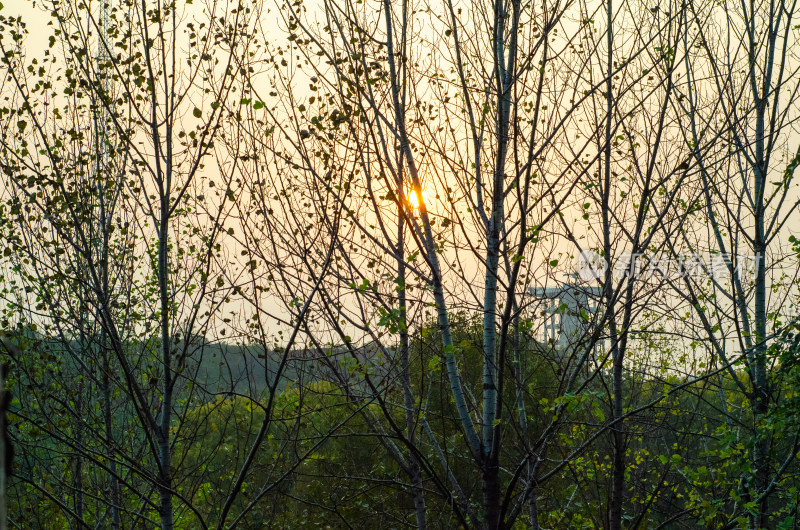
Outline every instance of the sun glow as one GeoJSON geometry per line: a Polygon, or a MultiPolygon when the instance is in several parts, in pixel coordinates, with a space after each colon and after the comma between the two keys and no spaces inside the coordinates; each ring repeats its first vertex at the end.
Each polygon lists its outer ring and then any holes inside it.
{"type": "MultiPolygon", "coordinates": [[[[414,209],[419,209],[420,206],[417,194],[411,189],[407,194],[408,201],[414,209]]],[[[430,205],[430,198],[428,194],[422,189],[421,195],[426,207],[430,205]]]]}

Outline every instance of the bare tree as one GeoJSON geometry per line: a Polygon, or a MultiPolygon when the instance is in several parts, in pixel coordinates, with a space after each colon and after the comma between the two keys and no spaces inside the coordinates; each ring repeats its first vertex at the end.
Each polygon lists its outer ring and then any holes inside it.
{"type": "MultiPolygon", "coordinates": [[[[560,2],[536,7],[513,1],[460,8],[451,2],[430,11],[409,3],[323,3],[317,12],[295,3],[282,9],[291,44],[271,46],[266,61],[268,74],[253,76],[244,103],[264,113],[263,121],[244,121],[256,148],[248,180],[257,208],[281,231],[255,230],[248,237],[276,271],[268,287],[290,301],[297,290],[307,290],[324,260],[317,240],[334,242],[334,264],[320,285],[320,299],[311,305],[305,334],[322,362],[350,363],[363,380],[361,399],[377,402],[382,413],[371,425],[409,478],[417,527],[426,526],[423,480],[452,505],[456,521],[493,528],[509,525],[524,511],[536,528],[536,491],[609,428],[614,432],[621,470],[624,456],[622,372],[628,333],[649,296],[634,290],[634,278],[617,283],[606,277],[605,306],[576,348],[561,353],[555,405],[534,403],[520,358],[531,353],[530,325],[528,290],[557,267],[558,233],[578,243],[579,231],[558,220],[574,208],[578,195],[596,196],[604,221],[602,232],[608,252],[624,252],[624,244],[610,246],[622,233],[629,252],[649,247],[656,232],[645,230],[650,222],[679,227],[670,207],[680,161],[662,169],[659,163],[671,156],[658,136],[675,129],[673,67],[662,55],[645,53],[652,46],[674,46],[681,40],[681,11],[650,32],[637,32],[633,23],[650,15],[641,5],[625,5],[626,33],[634,41],[618,53],[610,43],[605,57],[583,40],[598,7],[560,2]],[[459,436],[456,447],[443,452],[447,442],[430,428],[430,376],[412,382],[408,374],[410,336],[416,336],[433,319],[459,436]],[[586,389],[605,362],[594,363],[593,352],[610,328],[615,378],[611,422],[586,430],[571,448],[558,448],[571,412],[570,397],[586,389]],[[618,183],[612,168],[633,161],[643,182],[634,199],[638,213],[633,222],[609,217],[618,183]],[[480,317],[481,383],[464,380],[470,340],[456,340],[453,319],[463,312],[480,317]],[[471,468],[481,485],[480,511],[448,459],[453,450],[470,455],[471,468]],[[618,75],[627,76],[618,101],[611,96],[618,75]],[[621,143],[633,151],[609,161],[610,151],[621,143]],[[587,186],[599,166],[606,175],[600,187],[587,186]],[[605,86],[607,107],[601,114],[595,106],[605,86]],[[552,417],[529,432],[530,417],[552,417]],[[659,79],[650,86],[648,75],[638,67],[651,68],[659,79]],[[335,224],[330,219],[339,208],[346,216],[335,224]],[[405,421],[395,422],[394,411],[401,411],[405,421]],[[656,142],[646,147],[638,134],[656,142]],[[399,394],[387,393],[396,384],[399,394]]],[[[621,471],[617,470],[612,519],[621,525],[621,471]]],[[[338,382],[352,389],[350,377],[338,382]]]]}
{"type": "Polygon", "coordinates": [[[781,401],[780,380],[775,379],[775,358],[769,355],[770,342],[787,321],[786,309],[796,293],[792,288],[798,273],[795,262],[787,262],[789,231],[798,206],[793,177],[800,155],[796,145],[798,70],[793,24],[797,11],[797,3],[737,3],[723,6],[690,2],[686,23],[695,33],[683,52],[687,80],[681,86],[681,109],[686,115],[685,143],[693,147],[692,161],[700,180],[696,195],[706,230],[693,230],[675,244],[676,251],[705,256],[705,274],[699,277],[688,275],[679,286],[680,295],[696,310],[696,337],[708,344],[711,355],[722,365],[743,366],[745,373],[730,369],[730,376],[751,405],[743,418],[732,408],[727,411],[733,421],[747,423],[752,473],[741,476],[740,489],[753,527],[769,527],[771,514],[769,503],[781,478],[783,457],[776,454],[778,434],[768,421],[771,409],[781,401]]]}
{"type": "MultiPolygon", "coordinates": [[[[50,392],[41,392],[41,363],[21,358],[20,371],[41,403],[19,413],[59,443],[74,468],[67,473],[73,483],[59,485],[70,500],[51,498],[79,526],[102,524],[118,527],[123,512],[132,525],[156,516],[161,528],[174,528],[176,514],[195,511],[194,501],[181,495],[180,462],[173,461],[174,445],[188,434],[181,429],[186,411],[209,397],[199,374],[220,307],[228,301],[232,289],[220,277],[226,251],[221,243],[235,185],[236,164],[224,162],[216,146],[230,116],[222,113],[241,79],[234,58],[246,54],[255,41],[249,23],[260,15],[259,4],[225,6],[213,2],[202,6],[126,2],[97,5],[58,2],[40,12],[51,19],[50,45],[43,55],[31,56],[27,48],[28,34],[23,18],[9,17],[3,19],[2,50],[8,74],[4,81],[2,164],[13,262],[20,280],[9,294],[17,320],[33,347],[56,360],[50,392]],[[216,201],[204,201],[204,193],[216,184],[225,191],[216,201]],[[89,514],[82,505],[87,497],[99,506],[89,514]],[[94,484],[96,473],[111,479],[103,485],[94,484]]],[[[42,493],[41,475],[21,473],[20,477],[42,493]]]]}

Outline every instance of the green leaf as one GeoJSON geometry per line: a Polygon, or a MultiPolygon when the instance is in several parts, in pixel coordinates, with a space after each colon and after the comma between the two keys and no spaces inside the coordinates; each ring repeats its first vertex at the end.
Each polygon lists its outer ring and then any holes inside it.
{"type": "Polygon", "coordinates": [[[257,101],[253,104],[253,108],[254,110],[258,110],[264,107],[266,105],[261,101],[257,101]]]}
{"type": "Polygon", "coordinates": [[[438,372],[441,367],[441,359],[438,355],[434,355],[428,362],[428,367],[431,372],[438,372]]]}
{"type": "Polygon", "coordinates": [[[556,267],[557,266],[559,261],[556,259],[549,261],[549,265],[552,267],[556,267]]]}
{"type": "Polygon", "coordinates": [[[202,113],[200,109],[196,107],[195,107],[193,111],[193,116],[197,118],[200,118],[202,115],[202,113]]]}

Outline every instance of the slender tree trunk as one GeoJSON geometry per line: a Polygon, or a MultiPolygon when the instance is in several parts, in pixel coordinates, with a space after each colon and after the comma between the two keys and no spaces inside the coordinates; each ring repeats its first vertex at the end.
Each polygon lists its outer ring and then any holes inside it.
{"type": "MultiPolygon", "coordinates": [[[[514,377],[516,384],[516,395],[515,399],[521,436],[526,450],[531,450],[528,428],[527,414],[524,401],[524,376],[526,372],[521,353],[519,306],[515,302],[514,306],[513,331],[511,335],[514,377]]],[[[540,530],[536,488],[530,491],[528,498],[528,511],[531,530],[540,530]]],[[[530,484],[535,478],[536,466],[530,460],[527,465],[527,479],[526,484],[530,484]]]]}
{"type": "Polygon", "coordinates": [[[497,89],[497,147],[492,186],[492,201],[487,232],[486,271],[484,290],[483,317],[483,429],[482,447],[483,497],[485,523],[488,529],[500,528],[502,524],[500,510],[501,502],[501,487],[499,479],[499,462],[500,430],[496,427],[502,410],[499,404],[501,397],[498,392],[500,369],[498,357],[502,360],[502,352],[497,352],[497,304],[501,227],[505,221],[504,203],[505,199],[505,169],[510,139],[511,91],[514,82],[516,58],[516,41],[520,12],[520,2],[515,0],[511,4],[513,12],[506,32],[507,13],[504,2],[496,0],[494,8],[494,55],[497,89]],[[508,58],[505,50],[508,45],[508,58]]]}
{"type": "MultiPolygon", "coordinates": [[[[0,408],[0,530],[7,530],[7,480],[8,470],[6,466],[12,464],[5,459],[9,448],[6,447],[7,429],[7,407],[10,403],[10,396],[6,393],[5,386],[5,381],[6,377],[5,370],[5,366],[0,366],[0,398],[2,401],[2,408],[0,408]]],[[[3,335],[0,335],[0,339],[4,339],[3,335]]],[[[3,346],[6,346],[5,341],[3,341],[3,346]]]]}
{"type": "MultiPolygon", "coordinates": [[[[73,484],[74,490],[74,501],[75,523],[77,528],[81,528],[83,521],[83,513],[84,509],[83,494],[84,489],[83,482],[83,457],[79,454],[75,455],[73,484]]],[[[85,443],[82,423],[81,419],[83,414],[83,405],[85,386],[84,381],[88,378],[88,374],[83,374],[78,387],[78,398],[75,404],[75,408],[78,420],[75,425],[75,438],[77,447],[83,447],[85,443]]],[[[81,339],[81,347],[85,352],[88,348],[87,342],[83,336],[81,339]]]]}
{"type": "Polygon", "coordinates": [[[391,15],[391,4],[389,0],[383,0],[387,31],[387,49],[389,60],[390,79],[392,87],[392,98],[401,153],[405,157],[412,183],[413,192],[417,194],[421,221],[423,231],[422,246],[430,266],[433,294],[436,310],[438,327],[441,333],[442,343],[445,354],[445,365],[457,414],[463,427],[465,437],[470,450],[475,456],[480,457],[481,451],[481,444],[467,404],[454,351],[454,347],[447,306],[442,281],[442,275],[432,229],[422,194],[421,183],[409,142],[405,126],[405,114],[399,99],[400,86],[394,60],[395,54],[391,15]]]}
{"type": "MultiPolygon", "coordinates": [[[[111,398],[110,365],[108,351],[109,342],[107,331],[102,322],[102,315],[99,309],[96,316],[96,324],[99,334],[98,350],[101,357],[101,365],[100,390],[103,403],[103,416],[109,465],[109,501],[111,509],[111,530],[117,530],[121,528],[121,518],[120,507],[121,499],[117,468],[111,398]]],[[[109,234],[107,229],[110,213],[107,209],[104,195],[105,187],[99,179],[98,186],[100,201],[100,214],[102,241],[102,246],[100,250],[99,270],[103,296],[107,302],[111,298],[109,275],[109,234]]],[[[109,161],[108,146],[104,145],[98,158],[106,166],[109,161]]],[[[107,141],[105,132],[102,138],[103,143],[107,141]]],[[[97,175],[101,173],[98,168],[97,175]]]]}
{"type": "MultiPolygon", "coordinates": [[[[755,149],[756,161],[754,169],[755,225],[754,249],[756,262],[755,285],[755,324],[756,336],[754,362],[752,378],[754,388],[753,405],[754,413],[755,441],[753,449],[753,462],[755,470],[755,496],[760,496],[765,492],[769,482],[769,441],[758,425],[768,412],[769,404],[769,394],[766,364],[767,311],[766,306],[767,297],[765,220],[764,189],[766,169],[764,159],[764,136],[768,94],[764,92],[756,102],[756,128],[755,149]]],[[[766,515],[768,510],[767,495],[759,500],[757,508],[751,515],[751,528],[763,528],[766,522],[766,515]]]]}
{"type": "MultiPolygon", "coordinates": [[[[529,514],[530,526],[531,530],[541,530],[539,519],[536,489],[533,489],[530,494],[528,509],[529,507],[529,514]]],[[[530,463],[528,467],[533,467],[530,463]]]]}
{"type": "Polygon", "coordinates": [[[169,213],[168,193],[161,200],[161,222],[159,227],[158,270],[158,278],[161,307],[161,316],[160,314],[163,371],[163,393],[161,403],[161,412],[158,436],[159,468],[159,483],[160,503],[159,508],[162,530],[170,530],[174,529],[172,503],[172,484],[170,436],[172,396],[171,336],[169,326],[168,252],[168,233],[169,213]]]}
{"type": "Polygon", "coordinates": [[[108,453],[110,473],[110,482],[109,501],[111,505],[111,526],[112,530],[118,530],[121,526],[119,482],[117,476],[117,465],[115,455],[114,432],[112,419],[111,400],[109,373],[110,368],[109,363],[108,354],[105,348],[106,344],[104,331],[102,332],[101,345],[103,358],[103,372],[101,380],[102,387],[101,390],[103,402],[103,410],[108,453]]]}
{"type": "MultiPolygon", "coordinates": [[[[410,377],[409,342],[407,323],[407,302],[405,286],[406,272],[404,256],[404,229],[402,217],[403,209],[402,202],[398,202],[397,255],[397,268],[398,300],[400,323],[400,342],[401,382],[403,387],[406,429],[406,435],[411,445],[415,444],[416,419],[414,414],[415,406],[410,377]]],[[[419,530],[427,529],[426,510],[422,480],[421,467],[417,455],[413,452],[409,452],[409,461],[410,475],[417,527],[419,530]]],[[[398,171],[397,197],[401,200],[404,196],[402,177],[402,154],[401,156],[398,171]]]]}
{"type": "MultiPolygon", "coordinates": [[[[109,276],[109,223],[112,219],[113,207],[109,207],[106,202],[105,177],[110,170],[111,155],[109,103],[113,95],[113,83],[110,75],[106,72],[100,79],[101,92],[95,117],[95,139],[97,151],[97,166],[95,171],[97,194],[100,211],[97,233],[102,236],[98,262],[101,285],[101,292],[107,302],[111,299],[109,276]]],[[[113,420],[112,422],[110,367],[108,352],[109,344],[107,330],[103,324],[100,309],[96,316],[96,324],[99,328],[99,342],[98,347],[102,362],[101,386],[100,390],[103,403],[103,416],[109,464],[109,502],[111,506],[111,530],[118,530],[121,526],[120,504],[121,500],[115,451],[113,420]]],[[[97,44],[97,63],[104,63],[109,60],[107,36],[110,5],[110,1],[104,0],[100,4],[99,25],[100,39],[97,44]]]]}
{"type": "Polygon", "coordinates": [[[623,401],[622,397],[623,389],[623,368],[621,351],[617,345],[613,347],[613,418],[617,420],[612,431],[613,439],[612,489],[609,513],[609,528],[616,530],[622,529],[623,502],[624,498],[625,452],[625,438],[624,425],[622,420],[623,414],[623,401]]]}
{"type": "MultiPolygon", "coordinates": [[[[608,514],[609,520],[609,528],[613,530],[621,530],[623,510],[625,462],[625,439],[623,418],[623,353],[620,348],[618,332],[616,325],[612,267],[608,266],[605,274],[604,293],[610,333],[612,364],[612,418],[616,421],[612,430],[612,480],[608,514]]],[[[609,214],[612,181],[611,176],[612,120],[614,108],[613,87],[612,77],[613,73],[613,3],[609,0],[606,5],[607,27],[606,90],[605,96],[607,101],[604,146],[603,176],[604,180],[602,202],[604,249],[605,260],[610,260],[612,255],[611,222],[609,214]]]]}
{"type": "Polygon", "coordinates": [[[500,514],[500,507],[501,503],[499,475],[499,466],[496,459],[489,459],[482,471],[483,475],[483,496],[485,527],[490,530],[501,529],[500,514]]]}

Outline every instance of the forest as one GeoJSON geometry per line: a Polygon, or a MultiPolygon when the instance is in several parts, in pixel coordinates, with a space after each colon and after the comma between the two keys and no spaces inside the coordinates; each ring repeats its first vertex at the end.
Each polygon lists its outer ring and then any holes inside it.
{"type": "Polygon", "coordinates": [[[800,159],[800,9],[795,0],[5,0],[0,17],[0,529],[43,529],[475,528],[480,529],[800,529],[800,189],[794,175],[800,159]]]}

